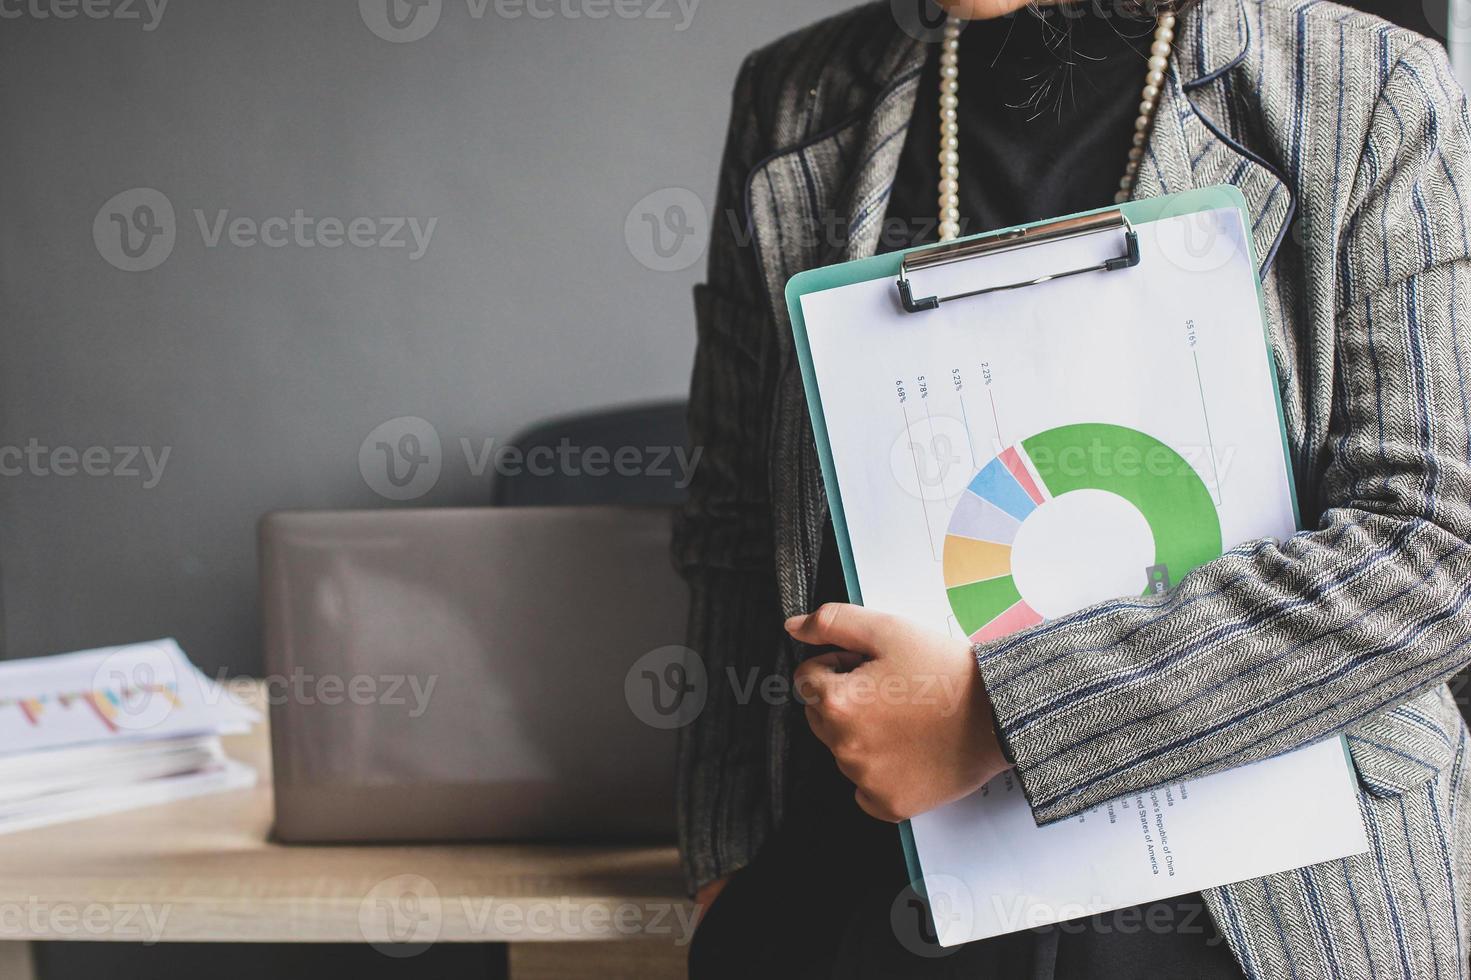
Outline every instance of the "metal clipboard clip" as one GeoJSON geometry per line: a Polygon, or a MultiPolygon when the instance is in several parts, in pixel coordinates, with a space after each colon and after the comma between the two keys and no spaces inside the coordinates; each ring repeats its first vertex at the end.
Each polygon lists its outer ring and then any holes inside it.
{"type": "Polygon", "coordinates": [[[1030,227],[999,232],[962,242],[945,244],[908,254],[902,259],[897,285],[904,311],[914,313],[936,309],[941,303],[1001,291],[1018,289],[1087,273],[1115,271],[1136,266],[1141,262],[1137,230],[1120,209],[1113,209],[1085,216],[1066,218],[1030,227]],[[1030,280],[992,286],[945,296],[913,297],[908,274],[918,270],[1031,247],[1046,243],[1112,231],[1122,231],[1124,242],[1123,254],[1094,265],[1041,276],[1030,280]]]}

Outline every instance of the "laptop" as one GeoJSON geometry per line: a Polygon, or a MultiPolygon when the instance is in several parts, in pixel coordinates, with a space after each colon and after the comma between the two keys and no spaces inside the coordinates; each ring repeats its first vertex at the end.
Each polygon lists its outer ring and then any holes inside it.
{"type": "Polygon", "coordinates": [[[272,513],[260,524],[260,571],[278,839],[288,842],[494,840],[668,841],[674,838],[674,754],[680,713],[672,709],[679,692],[659,689],[665,678],[682,678],[689,665],[683,643],[689,597],[669,558],[671,511],[666,507],[414,509],[272,513]]]}

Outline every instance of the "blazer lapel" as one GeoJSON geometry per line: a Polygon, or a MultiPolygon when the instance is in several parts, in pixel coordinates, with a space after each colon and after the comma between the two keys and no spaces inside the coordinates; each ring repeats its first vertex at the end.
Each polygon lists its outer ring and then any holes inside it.
{"type": "Polygon", "coordinates": [[[1259,38],[1253,38],[1241,0],[1228,0],[1222,3],[1200,3],[1182,18],[1176,30],[1174,66],[1149,145],[1149,155],[1139,183],[1139,197],[1171,193],[1191,188],[1225,184],[1237,186],[1246,200],[1250,228],[1263,277],[1270,270],[1296,208],[1293,196],[1277,167],[1249,148],[1234,106],[1232,71],[1242,65],[1259,38]]]}
{"type": "Polygon", "coordinates": [[[784,614],[792,615],[809,610],[828,509],[800,371],[797,363],[784,296],[787,279],[801,270],[873,255],[879,241],[889,190],[896,174],[925,56],[925,46],[896,30],[875,73],[882,83],[869,111],[815,138],[769,158],[749,175],[747,203],[753,234],[778,335],[780,373],[770,436],[771,495],[776,504],[774,518],[775,547],[787,559],[778,563],[778,583],[784,614]]]}

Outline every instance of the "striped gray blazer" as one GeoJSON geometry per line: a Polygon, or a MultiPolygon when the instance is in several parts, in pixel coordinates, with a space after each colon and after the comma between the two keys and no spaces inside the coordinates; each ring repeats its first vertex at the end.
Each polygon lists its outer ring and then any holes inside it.
{"type": "MultiPolygon", "coordinates": [[[[1111,601],[977,649],[978,662],[1038,820],[1059,821],[1103,801],[1346,733],[1361,779],[1361,806],[1373,847],[1366,855],[1207,891],[1208,904],[1248,978],[1466,977],[1471,906],[1471,800],[1466,777],[1468,735],[1443,680],[1471,661],[1471,395],[1466,374],[1471,304],[1471,122],[1440,46],[1367,15],[1316,0],[1206,0],[1180,23],[1173,66],[1136,193],[1143,197],[1229,182],[1245,194],[1264,271],[1271,337],[1306,531],[1284,541],[1251,541],[1188,576],[1168,597],[1111,601]]],[[[703,657],[711,683],[704,711],[681,733],[680,844],[692,884],[740,869],[783,813],[787,733],[803,719],[791,702],[751,695],[750,679],[787,674],[802,656],[781,630],[782,617],[808,609],[827,509],[782,292],[794,272],[874,252],[925,54],[879,4],[862,7],[783,39],[746,60],[736,86],[706,283],[696,290],[699,341],[691,393],[692,438],[705,454],[676,534],[676,556],[692,583],[691,647],[703,657]]]]}

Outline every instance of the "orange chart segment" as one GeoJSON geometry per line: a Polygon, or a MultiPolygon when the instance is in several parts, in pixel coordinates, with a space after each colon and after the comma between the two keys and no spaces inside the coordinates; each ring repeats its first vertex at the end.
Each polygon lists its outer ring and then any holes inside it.
{"type": "Polygon", "coordinates": [[[944,546],[944,566],[943,570],[945,585],[949,588],[1010,574],[1011,550],[1009,545],[948,534],[944,546]]]}

